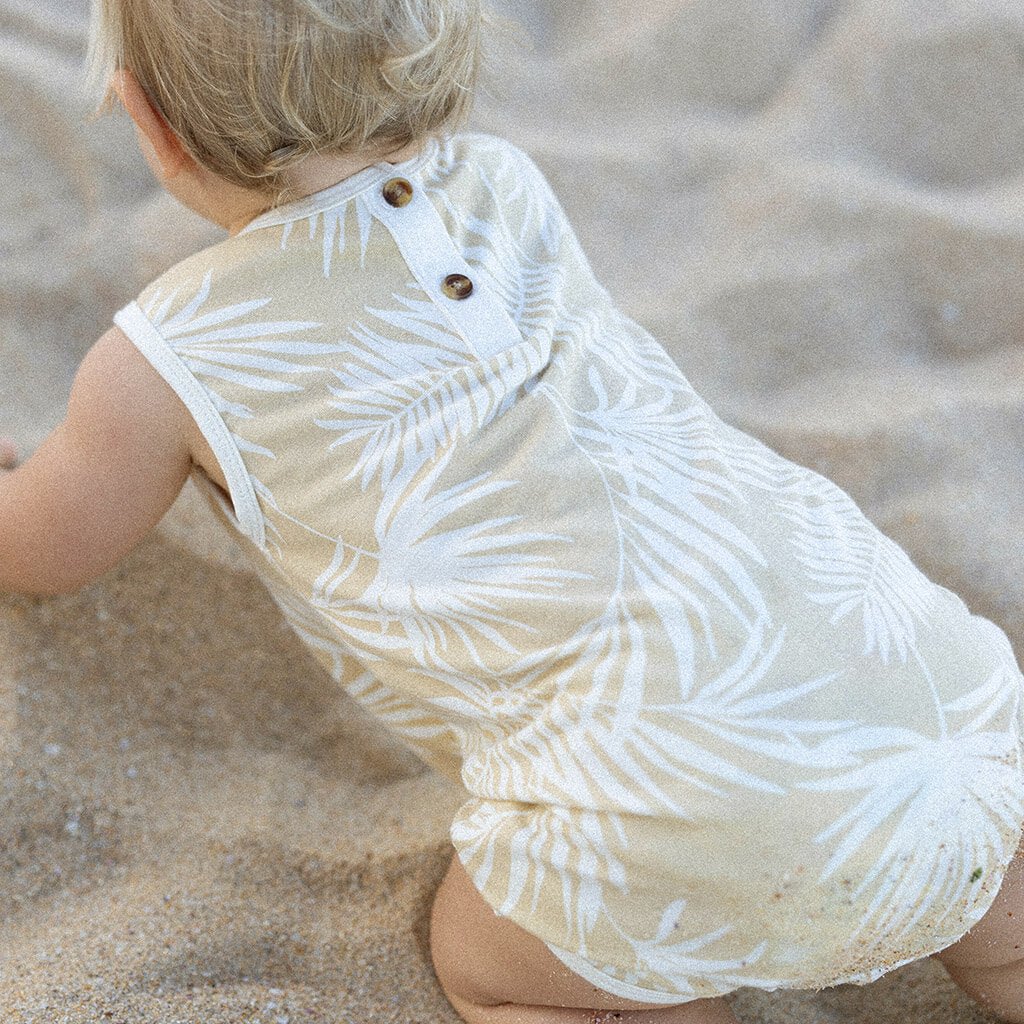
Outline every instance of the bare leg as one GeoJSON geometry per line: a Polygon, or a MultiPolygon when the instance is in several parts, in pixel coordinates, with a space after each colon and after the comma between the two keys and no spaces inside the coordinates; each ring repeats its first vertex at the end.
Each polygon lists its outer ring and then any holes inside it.
{"type": "Polygon", "coordinates": [[[935,955],[956,983],[969,995],[987,1009],[1012,1024],[1024,1024],[1024,854],[1019,849],[1008,870],[993,904],[981,921],[965,936],[952,946],[935,955]]]}
{"type": "Polygon", "coordinates": [[[593,1010],[510,1004],[487,1006],[467,1003],[448,994],[448,1000],[467,1024],[736,1024],[735,1018],[723,1000],[700,1000],[681,1005],[641,1010],[593,1010]]]}
{"type": "Polygon", "coordinates": [[[450,1003],[468,1024],[737,1024],[727,1004],[722,999],[702,1000],[671,1006],[633,1002],[600,990],[566,968],[542,942],[507,919],[497,916],[477,891],[458,859],[454,858],[435,900],[431,924],[431,947],[436,973],[450,1003]]]}

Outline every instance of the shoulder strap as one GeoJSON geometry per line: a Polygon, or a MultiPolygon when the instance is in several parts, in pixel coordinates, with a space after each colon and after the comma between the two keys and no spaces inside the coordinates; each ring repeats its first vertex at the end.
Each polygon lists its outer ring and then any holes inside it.
{"type": "Polygon", "coordinates": [[[258,503],[252,481],[229,429],[215,407],[210,396],[152,324],[136,301],[132,301],[115,315],[114,321],[183,402],[212,450],[225,476],[238,529],[262,550],[266,540],[263,514],[258,503]]]}

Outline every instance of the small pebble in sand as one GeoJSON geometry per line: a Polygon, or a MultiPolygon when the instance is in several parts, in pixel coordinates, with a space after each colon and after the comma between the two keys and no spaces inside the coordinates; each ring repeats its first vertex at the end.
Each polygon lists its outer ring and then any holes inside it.
{"type": "Polygon", "coordinates": [[[0,470],[12,470],[17,464],[17,450],[13,442],[9,439],[5,437],[0,437],[0,470]]]}

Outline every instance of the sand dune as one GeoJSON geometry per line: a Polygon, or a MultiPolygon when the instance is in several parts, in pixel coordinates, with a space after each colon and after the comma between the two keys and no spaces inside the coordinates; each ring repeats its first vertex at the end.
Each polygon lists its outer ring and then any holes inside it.
{"type": "MultiPolygon", "coordinates": [[[[1002,626],[1024,655],[1024,173],[1024,11],[1015,0],[648,0],[506,0],[530,45],[504,47],[493,88],[479,103],[475,126],[505,134],[531,152],[550,176],[602,279],[625,309],[659,336],[695,384],[726,418],[837,480],[932,575],[1002,626]]],[[[12,1022],[455,1022],[431,975],[425,945],[430,895],[446,864],[447,822],[461,795],[354,713],[292,637],[194,494],[187,492],[155,534],[119,568],[73,598],[0,600],[0,1014],[12,1022]]],[[[58,421],[76,364],[116,310],[156,272],[218,234],[154,190],[123,118],[90,123],[78,84],[86,0],[0,0],[0,428],[30,451],[58,421]]],[[[871,986],[813,994],[738,994],[735,1005],[743,1022],[787,1024],[826,1020],[968,1022],[977,1014],[933,965],[912,965],[871,986]]]]}

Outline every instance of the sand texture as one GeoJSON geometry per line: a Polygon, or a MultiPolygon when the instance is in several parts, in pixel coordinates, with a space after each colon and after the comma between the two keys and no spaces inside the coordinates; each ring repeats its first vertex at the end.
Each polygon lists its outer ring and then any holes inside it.
{"type": "MultiPolygon", "coordinates": [[[[479,102],[474,125],[504,134],[531,152],[550,177],[602,279],[625,310],[653,331],[722,416],[840,482],[927,572],[1004,628],[1024,656],[1024,5],[1006,0],[506,0],[528,45],[508,47],[495,85],[479,102]]],[[[55,599],[0,598],[0,1019],[6,1024],[455,1023],[432,977],[426,944],[430,898],[447,862],[447,823],[462,797],[355,712],[293,638],[194,493],[187,491],[159,529],[121,566],[76,596],[55,599]]],[[[0,0],[0,428],[29,452],[59,420],[76,364],[116,310],[161,268],[219,235],[155,190],[123,118],[90,123],[79,83],[86,0],[0,0]]],[[[971,1022],[978,1014],[933,964],[908,967],[871,986],[811,994],[738,994],[734,1006],[744,1024],[971,1022]]]]}

